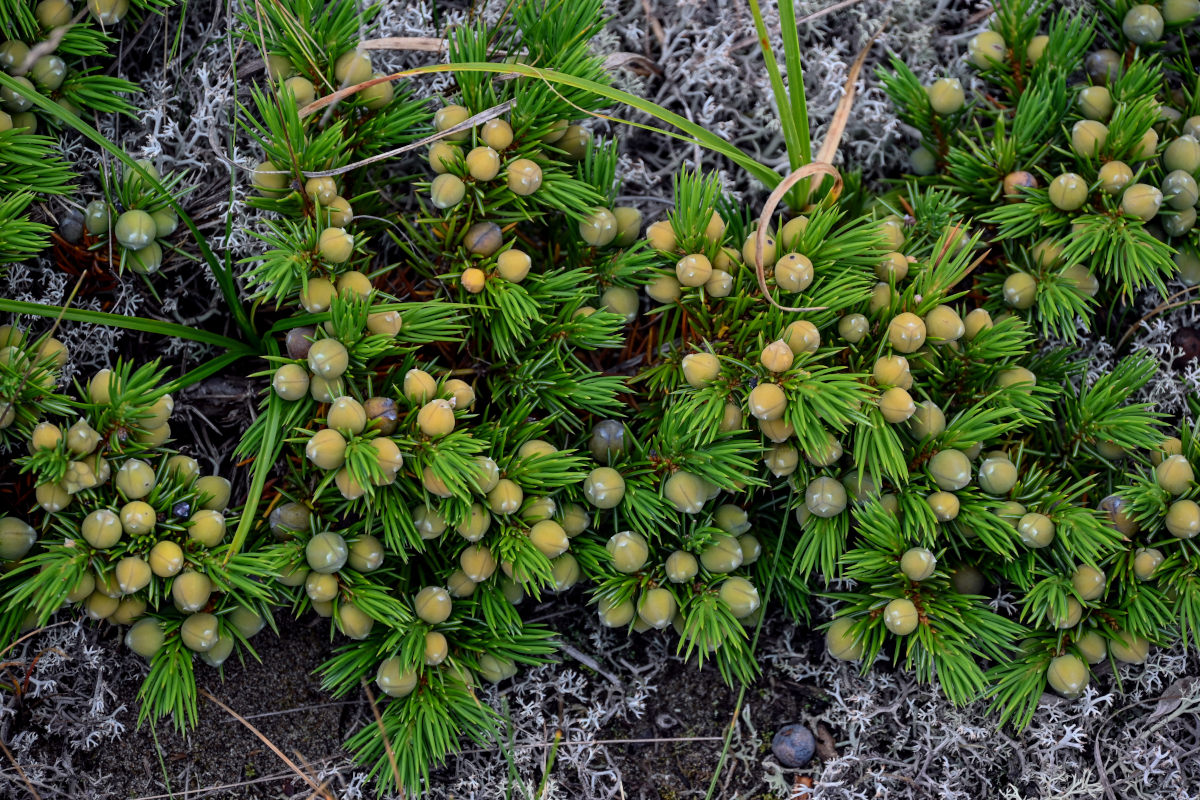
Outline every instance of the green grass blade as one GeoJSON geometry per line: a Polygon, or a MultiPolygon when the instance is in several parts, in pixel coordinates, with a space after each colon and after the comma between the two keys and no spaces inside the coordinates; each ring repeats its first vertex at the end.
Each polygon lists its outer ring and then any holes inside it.
{"type": "MultiPolygon", "coordinates": [[[[697,124],[654,103],[618,89],[597,82],[551,70],[515,63],[463,62],[465,63],[427,65],[385,76],[392,80],[426,74],[450,72],[481,72],[538,78],[550,84],[558,84],[584,90],[635,109],[678,129],[681,133],[638,122],[600,114],[596,116],[700,145],[726,157],[743,168],[769,188],[774,188],[781,180],[781,176],[734,145],[697,124]]],[[[329,94],[308,108],[308,113],[313,113],[353,93],[354,87],[329,94]]]]}
{"type": "Polygon", "coordinates": [[[27,314],[96,324],[190,340],[220,347],[240,357],[252,354],[253,350],[240,341],[215,333],[172,322],[84,309],[72,308],[0,298],[0,310],[16,314],[27,314]]]}

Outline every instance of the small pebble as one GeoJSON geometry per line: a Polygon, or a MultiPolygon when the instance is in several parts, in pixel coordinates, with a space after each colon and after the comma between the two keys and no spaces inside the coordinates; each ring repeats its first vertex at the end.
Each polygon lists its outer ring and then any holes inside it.
{"type": "Polygon", "coordinates": [[[772,742],[772,752],[784,767],[793,768],[803,767],[811,760],[815,752],[816,743],[814,735],[807,727],[801,724],[789,724],[781,728],[774,736],[772,742]]]}

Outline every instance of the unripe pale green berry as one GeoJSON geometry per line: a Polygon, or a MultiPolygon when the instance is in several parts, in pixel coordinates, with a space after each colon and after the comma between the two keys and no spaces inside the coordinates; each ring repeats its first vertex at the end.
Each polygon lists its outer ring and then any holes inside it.
{"type": "Polygon", "coordinates": [[[619,504],[624,497],[625,489],[625,481],[619,472],[609,467],[600,467],[591,471],[585,480],[583,488],[585,496],[590,503],[597,508],[606,509],[612,508],[619,504]]]}
{"type": "Polygon", "coordinates": [[[641,212],[636,208],[629,206],[615,206],[612,211],[617,223],[617,234],[614,241],[618,246],[627,247],[632,246],[636,241],[640,233],[642,218],[641,212]]]}
{"type": "Polygon", "coordinates": [[[598,462],[605,463],[610,463],[615,455],[622,453],[626,446],[625,428],[620,422],[610,419],[599,421],[593,429],[589,442],[589,449],[598,462]]]}
{"type": "Polygon", "coordinates": [[[1120,206],[1122,213],[1146,221],[1153,219],[1158,214],[1163,202],[1163,193],[1158,188],[1147,184],[1137,183],[1128,187],[1122,196],[1120,206]]]}
{"type": "Polygon", "coordinates": [[[1050,202],[1063,211],[1071,211],[1076,210],[1083,206],[1088,197],[1088,184],[1078,175],[1074,173],[1062,173],[1052,180],[1048,188],[1050,202]]]}
{"type": "Polygon", "coordinates": [[[152,491],[156,483],[154,470],[145,462],[138,459],[129,459],[123,463],[117,472],[114,482],[115,486],[127,498],[132,500],[143,498],[152,491]]]}
{"type": "Polygon", "coordinates": [[[328,310],[336,293],[333,284],[325,278],[309,278],[301,291],[300,301],[303,308],[310,313],[320,313],[328,310]]]}
{"type": "Polygon", "coordinates": [[[443,140],[439,140],[431,145],[428,152],[428,161],[432,169],[439,175],[446,173],[461,156],[460,148],[443,140]]]}
{"type": "Polygon", "coordinates": [[[161,540],[152,547],[148,555],[148,563],[153,573],[161,578],[171,577],[179,573],[184,564],[184,554],[181,547],[173,541],[167,540],[161,540]]]}
{"type": "Polygon", "coordinates": [[[1170,215],[1163,215],[1160,219],[1163,229],[1168,236],[1175,237],[1184,237],[1195,227],[1197,219],[1197,209],[1189,207],[1170,215]]]}
{"type": "Polygon", "coordinates": [[[1068,597],[1065,612],[1061,615],[1049,614],[1049,620],[1055,629],[1062,630],[1073,628],[1079,623],[1082,617],[1083,608],[1079,601],[1072,597],[1068,597]]]}
{"type": "Polygon", "coordinates": [[[1133,177],[1133,171],[1128,165],[1120,161],[1110,161],[1101,166],[1098,173],[1101,189],[1112,197],[1121,193],[1130,183],[1133,177]]]}
{"type": "Polygon", "coordinates": [[[1074,643],[1088,664],[1094,665],[1103,662],[1107,657],[1108,652],[1106,640],[1094,630],[1081,633],[1074,643]]]}
{"type": "Polygon", "coordinates": [[[693,474],[683,471],[677,471],[668,477],[663,484],[663,495],[677,511],[687,514],[696,514],[702,509],[707,499],[707,490],[703,480],[693,474]]]}
{"type": "Polygon", "coordinates": [[[1174,170],[1166,175],[1162,187],[1163,194],[1167,205],[1173,209],[1183,211],[1194,207],[1200,199],[1200,189],[1195,178],[1190,174],[1182,170],[1174,170]]]}
{"type": "Polygon", "coordinates": [[[341,378],[327,379],[319,375],[311,375],[309,389],[310,396],[319,403],[330,403],[346,391],[341,378]]]}
{"type": "Polygon", "coordinates": [[[914,436],[921,439],[939,436],[946,428],[946,420],[944,412],[933,401],[926,401],[917,405],[915,412],[909,421],[911,430],[914,436]]]}
{"type": "Polygon", "coordinates": [[[738,537],[738,543],[742,552],[743,560],[743,564],[748,565],[755,563],[760,557],[763,551],[762,545],[758,538],[750,534],[744,534],[738,537]]]}
{"type": "Polygon", "coordinates": [[[805,505],[811,513],[819,517],[828,518],[835,516],[845,509],[847,502],[847,495],[846,490],[842,483],[831,477],[824,476],[813,479],[807,486],[805,496],[805,505]]]}
{"type": "Polygon", "coordinates": [[[598,604],[598,613],[601,623],[606,627],[614,628],[627,626],[636,614],[636,609],[632,600],[617,602],[602,597],[598,604]]]}
{"type": "Polygon", "coordinates": [[[1194,20],[1200,15],[1200,0],[1163,0],[1161,11],[1165,23],[1169,25],[1177,25],[1194,20]]]}
{"type": "Polygon", "coordinates": [[[1016,484],[1019,477],[1017,469],[1009,459],[1001,457],[993,457],[984,460],[980,465],[977,477],[980,487],[989,494],[996,495],[1007,495],[1016,484]]]}
{"type": "Polygon", "coordinates": [[[1156,155],[1159,139],[1157,131],[1153,128],[1149,128],[1142,136],[1132,154],[1131,158],[1138,161],[1150,159],[1156,155]]]}
{"type": "Polygon", "coordinates": [[[352,602],[343,601],[339,603],[334,615],[335,623],[340,631],[349,638],[353,640],[362,640],[369,635],[376,621],[352,602]]]}
{"type": "Polygon", "coordinates": [[[665,304],[673,303],[681,297],[680,282],[673,275],[659,275],[654,278],[646,286],[647,295],[658,303],[665,304]]]}
{"type": "Polygon", "coordinates": [[[1194,482],[1195,478],[1191,465],[1183,455],[1172,455],[1162,460],[1155,468],[1155,479],[1160,488],[1172,495],[1180,495],[1187,491],[1194,482]]]}
{"type": "Polygon", "coordinates": [[[675,617],[678,610],[678,604],[673,594],[665,588],[652,588],[642,592],[637,605],[637,613],[640,619],[651,628],[662,630],[669,626],[675,617]]]}
{"type": "Polygon", "coordinates": [[[115,513],[107,509],[98,509],[88,514],[81,523],[80,532],[89,545],[97,549],[107,549],[115,545],[121,538],[124,531],[120,517],[115,513]]]}
{"type": "Polygon", "coordinates": [[[795,357],[794,353],[788,343],[782,340],[778,340],[767,345],[760,354],[760,363],[768,370],[775,373],[781,373],[791,368],[795,357]]]}
{"type": "Polygon", "coordinates": [[[1013,386],[1020,386],[1027,394],[1032,387],[1036,386],[1036,376],[1029,369],[1022,367],[1012,367],[998,373],[995,379],[995,383],[998,388],[1005,388],[1013,386]]]}
{"type": "Polygon", "coordinates": [[[942,78],[935,81],[927,89],[929,100],[934,112],[943,116],[955,113],[962,109],[965,104],[965,93],[961,84],[957,79],[949,78],[942,78]]]}
{"type": "Polygon", "coordinates": [[[1104,593],[1106,586],[1106,576],[1103,571],[1090,565],[1085,564],[1077,567],[1072,576],[1072,584],[1077,594],[1085,601],[1098,600],[1104,593]]]}
{"type": "Polygon", "coordinates": [[[895,294],[887,283],[880,282],[876,284],[872,291],[871,297],[868,308],[871,313],[875,314],[889,308],[895,296],[895,294]]]}
{"type": "Polygon", "coordinates": [[[661,220],[651,224],[646,231],[646,238],[651,248],[661,251],[670,252],[676,249],[677,241],[672,224],[667,220],[661,220]]]}
{"type": "Polygon", "coordinates": [[[1007,53],[1007,46],[1002,36],[994,31],[988,30],[982,32],[971,38],[968,44],[968,57],[973,64],[982,69],[1001,65],[1005,60],[1007,53]]]}
{"type": "Polygon", "coordinates": [[[847,617],[843,617],[835,620],[826,631],[825,640],[827,651],[836,659],[846,661],[857,661],[862,658],[864,650],[864,644],[861,638],[855,636],[850,632],[854,621],[847,617]]]}
{"type": "Polygon", "coordinates": [[[337,295],[345,299],[367,299],[373,290],[373,286],[369,278],[362,272],[355,270],[350,270],[338,276],[336,286],[337,295]]]}
{"type": "Polygon", "coordinates": [[[343,229],[335,227],[327,227],[321,233],[319,239],[319,250],[322,258],[332,263],[344,263],[353,255],[354,247],[354,237],[343,229]]]}
{"type": "Polygon", "coordinates": [[[1060,274],[1063,283],[1073,287],[1082,294],[1091,297],[1095,297],[1099,290],[1099,283],[1095,275],[1085,266],[1077,264],[1066,267],[1060,274]]]}
{"type": "MultiPolygon", "coordinates": [[[[744,263],[751,266],[755,266],[758,249],[756,232],[752,232],[744,241],[741,253],[744,263]]],[[[764,268],[773,266],[776,262],[777,256],[777,248],[775,240],[768,233],[766,237],[762,257],[764,268]]]]}
{"type": "Polygon", "coordinates": [[[215,615],[207,613],[198,613],[191,615],[185,619],[180,628],[180,636],[184,646],[191,650],[202,653],[212,650],[216,645],[220,636],[219,622],[215,615]]]}
{"type": "Polygon", "coordinates": [[[1118,631],[1108,643],[1109,652],[1116,660],[1123,663],[1136,664],[1144,663],[1149,653],[1149,642],[1144,638],[1133,634],[1127,631],[1118,631]]]}
{"type": "Polygon", "coordinates": [[[606,544],[606,548],[611,557],[613,568],[620,572],[627,574],[635,573],[644,567],[648,558],[649,550],[648,544],[642,535],[632,531],[621,531],[610,537],[606,544]]]}
{"type": "Polygon", "coordinates": [[[1132,6],[1127,12],[1122,22],[1122,30],[1128,39],[1135,44],[1148,44],[1162,40],[1164,25],[1164,20],[1160,11],[1155,6],[1144,4],[1132,6]]]}
{"type": "Polygon", "coordinates": [[[134,536],[138,536],[150,533],[155,528],[157,515],[153,508],[148,504],[140,500],[136,500],[123,505],[120,514],[121,523],[125,533],[134,536]]]}
{"type": "Polygon", "coordinates": [[[743,564],[744,556],[740,543],[735,537],[728,535],[714,535],[710,543],[700,552],[700,562],[709,573],[722,574],[731,572],[743,564]]]}
{"type": "Polygon", "coordinates": [[[1138,548],[1135,552],[1133,567],[1134,574],[1139,580],[1146,581],[1150,580],[1165,557],[1161,551],[1155,548],[1138,548]]]}
{"type": "Polygon", "coordinates": [[[35,14],[40,25],[47,30],[59,27],[68,24],[72,17],[72,6],[68,0],[40,0],[35,9],[35,14]]]}
{"type": "Polygon", "coordinates": [[[188,613],[199,611],[205,607],[210,599],[213,588],[211,581],[206,574],[190,570],[186,570],[173,578],[171,589],[171,594],[174,605],[181,611],[188,613]]]}
{"type": "Polygon", "coordinates": [[[295,98],[296,105],[301,108],[310,104],[316,99],[316,90],[314,84],[309,80],[301,76],[294,76],[285,80],[283,84],[283,94],[289,94],[295,98]]]}
{"type": "Polygon", "coordinates": [[[428,631],[425,635],[425,644],[423,658],[424,664],[428,666],[437,666],[444,662],[448,654],[448,642],[444,634],[438,631],[428,631]]]}
{"type": "Polygon", "coordinates": [[[1169,506],[1164,522],[1168,531],[1177,538],[1190,539],[1200,533],[1200,505],[1191,500],[1177,500],[1169,506]]]}
{"type": "Polygon", "coordinates": [[[341,468],[345,462],[346,441],[338,431],[330,429],[323,429],[316,432],[309,440],[305,448],[305,454],[309,461],[319,468],[325,470],[335,470],[341,468]]]}
{"type": "Polygon", "coordinates": [[[418,369],[411,369],[405,375],[402,386],[402,390],[406,398],[415,403],[423,404],[433,399],[437,392],[436,380],[426,371],[418,369]]]}
{"type": "Polygon", "coordinates": [[[900,568],[904,575],[911,581],[918,582],[926,580],[932,576],[937,566],[937,560],[933,553],[926,548],[916,547],[905,550],[900,560],[900,568]]]}
{"type": "Polygon", "coordinates": [[[775,477],[787,477],[796,471],[799,463],[799,453],[796,448],[788,444],[778,444],[768,449],[762,461],[775,477]]]}
{"type": "Polygon", "coordinates": [[[339,431],[348,436],[360,434],[366,427],[366,413],[363,405],[353,398],[348,396],[343,396],[334,400],[327,414],[327,423],[328,427],[339,431]]]}
{"type": "Polygon", "coordinates": [[[334,73],[336,81],[343,86],[355,85],[369,80],[373,72],[371,57],[368,53],[356,49],[347,52],[338,57],[334,65],[334,73]]]}
{"type": "Polygon", "coordinates": [[[953,308],[947,305],[938,305],[925,316],[924,321],[929,339],[936,344],[946,343],[956,341],[965,334],[965,326],[963,320],[953,308]]]}
{"type": "Polygon", "coordinates": [[[639,299],[636,291],[627,287],[613,286],[605,290],[600,299],[602,308],[623,317],[627,323],[631,323],[637,318],[639,299]]]}
{"type": "Polygon", "coordinates": [[[799,253],[787,253],[775,262],[775,276],[776,284],[783,290],[789,292],[801,292],[810,287],[814,279],[814,271],[812,263],[807,257],[799,253]]]}
{"type": "Polygon", "coordinates": [[[885,420],[892,424],[898,424],[906,421],[916,413],[916,405],[908,391],[899,387],[895,387],[885,390],[879,397],[878,403],[880,411],[885,420]]]}
{"type": "Polygon", "coordinates": [[[229,480],[219,476],[202,476],[195,482],[195,490],[202,499],[199,505],[200,508],[223,511],[227,508],[231,496],[232,486],[229,480]]]}
{"type": "MultiPolygon", "coordinates": [[[[444,131],[463,123],[472,116],[468,109],[460,105],[448,105],[435,112],[434,123],[435,129],[440,132],[444,131]]],[[[450,141],[462,142],[468,139],[470,134],[469,130],[463,130],[451,134],[444,138],[450,141]]]]}
{"type": "Polygon", "coordinates": [[[693,254],[682,257],[676,264],[675,271],[677,279],[681,285],[689,287],[698,287],[704,285],[712,275],[712,265],[709,259],[703,254],[693,254]]]}
{"type": "Polygon", "coordinates": [[[531,527],[528,534],[531,543],[545,556],[552,559],[566,552],[569,547],[569,540],[562,526],[557,522],[551,519],[545,519],[538,522],[531,527]]]}
{"type": "Polygon", "coordinates": [[[122,594],[127,595],[135,593],[146,587],[151,581],[153,574],[148,563],[140,557],[134,556],[128,556],[119,560],[114,571],[114,576],[122,594]]]}
{"type": "Polygon", "coordinates": [[[441,398],[432,400],[424,405],[418,413],[417,420],[418,427],[424,435],[433,438],[444,436],[452,432],[455,426],[455,419],[452,405],[447,401],[441,398]]]}
{"type": "Polygon", "coordinates": [[[871,375],[878,386],[896,386],[906,389],[911,387],[913,383],[908,360],[902,356],[895,355],[879,357],[874,363],[871,375]]]}
{"type": "Polygon", "coordinates": [[[921,176],[933,175],[937,169],[937,158],[935,154],[925,147],[917,147],[910,152],[909,157],[909,162],[910,168],[913,174],[921,176]]]}
{"type": "Polygon", "coordinates": [[[431,184],[431,202],[436,208],[444,210],[457,206],[465,197],[466,184],[458,176],[448,173],[444,173],[435,177],[431,184]]]}
{"type": "Polygon", "coordinates": [[[480,138],[490,147],[497,151],[503,151],[511,145],[514,137],[513,131],[508,122],[502,119],[496,118],[484,123],[480,130],[480,138]]]}
{"type": "Polygon", "coordinates": [[[889,631],[898,636],[906,636],[915,631],[919,623],[919,616],[914,603],[906,598],[897,598],[892,600],[885,606],[883,616],[885,624],[889,631]]]}
{"type": "Polygon", "coordinates": [[[147,212],[139,210],[131,210],[125,212],[118,217],[114,226],[114,234],[118,242],[124,247],[135,250],[145,247],[152,242],[157,233],[157,228],[153,219],[147,212]]]}
{"type": "Polygon", "coordinates": [[[1167,458],[1174,455],[1180,455],[1182,452],[1182,441],[1177,437],[1165,437],[1162,442],[1150,451],[1151,462],[1157,467],[1167,458]]]}
{"type": "Polygon", "coordinates": [[[222,540],[226,532],[226,520],[222,513],[214,510],[201,509],[194,512],[190,517],[187,532],[190,539],[198,542],[206,547],[216,547],[222,540]]]}
{"type": "Polygon", "coordinates": [[[524,501],[523,489],[514,482],[508,479],[500,479],[492,490],[486,494],[489,507],[494,514],[509,515],[517,512],[524,501]]]}
{"type": "Polygon", "coordinates": [[[862,341],[869,331],[869,322],[864,315],[855,313],[844,316],[839,320],[838,327],[839,335],[848,342],[853,344],[862,341]]]}
{"type": "Polygon", "coordinates": [[[147,659],[151,659],[161,648],[165,640],[165,635],[161,624],[157,619],[146,618],[135,622],[126,634],[124,641],[126,646],[135,653],[147,659]]]}
{"type": "Polygon", "coordinates": [[[469,252],[476,255],[489,256],[495,253],[503,244],[503,237],[501,228],[495,222],[484,221],[473,224],[463,235],[463,243],[469,252]]]}
{"type": "MultiPolygon", "coordinates": [[[[807,461],[814,466],[825,467],[830,466],[837,462],[843,455],[843,446],[830,432],[825,431],[825,442],[823,446],[812,451],[805,451],[804,455],[807,461]]],[[[747,522],[747,530],[750,523],[747,522]]]]}
{"type": "Polygon", "coordinates": [[[748,404],[750,412],[756,419],[772,421],[782,418],[787,408],[787,398],[781,387],[773,383],[760,383],[752,389],[748,397],[748,404]]]}
{"type": "Polygon", "coordinates": [[[1053,540],[1055,536],[1055,524],[1046,516],[1032,511],[1022,516],[1017,524],[1017,531],[1023,543],[1032,548],[1042,548],[1048,546],[1053,540]]]}
{"type": "Polygon", "coordinates": [[[390,697],[399,698],[408,696],[416,688],[418,680],[417,673],[413,670],[404,669],[400,657],[392,657],[383,661],[377,669],[376,678],[377,685],[382,692],[390,697]]]}
{"type": "Polygon", "coordinates": [[[14,561],[22,558],[26,555],[36,542],[37,537],[34,529],[22,520],[14,517],[0,517],[0,561],[14,561]]]}
{"type": "Polygon", "coordinates": [[[1019,271],[1011,274],[1005,279],[1003,286],[1003,294],[1005,302],[1010,306],[1019,310],[1025,310],[1031,307],[1036,300],[1038,284],[1036,278],[1028,273],[1019,271]]]}
{"type": "Polygon", "coordinates": [[[28,74],[36,86],[44,93],[52,92],[56,90],[62,85],[67,73],[66,63],[59,56],[51,54],[42,56],[36,60],[31,67],[28,74]]]}
{"type": "Polygon", "coordinates": [[[728,605],[735,618],[741,619],[748,616],[758,610],[761,606],[761,601],[758,590],[750,581],[738,576],[731,576],[721,582],[718,592],[719,598],[728,605]]]}
{"type": "MultiPolygon", "coordinates": [[[[359,91],[358,97],[368,109],[377,110],[384,108],[391,103],[395,96],[394,89],[390,80],[385,80],[370,86],[366,87],[359,91]]],[[[370,75],[371,80],[384,77],[382,73],[375,72],[370,75]]]]}
{"type": "MultiPolygon", "coordinates": [[[[1104,150],[1109,132],[1108,127],[1100,121],[1085,119],[1076,122],[1072,128],[1071,138],[1072,148],[1077,155],[1086,158],[1095,158],[1104,150]]],[[[1051,185],[1051,201],[1057,206],[1064,208],[1055,200],[1054,193],[1055,183],[1065,176],[1059,176],[1051,185]]],[[[1083,185],[1084,197],[1086,201],[1086,185],[1083,185]]],[[[1076,174],[1075,178],[1082,184],[1082,180],[1076,174]]]]}
{"type": "Polygon", "coordinates": [[[85,612],[88,617],[97,621],[108,618],[117,611],[120,601],[115,597],[110,596],[99,591],[95,591],[86,598],[83,602],[85,612]]]}
{"type": "Polygon", "coordinates": [[[689,354],[682,359],[681,366],[685,381],[693,388],[699,389],[711,384],[720,375],[720,361],[713,353],[701,352],[689,354]]]}
{"type": "Polygon", "coordinates": [[[308,367],[312,373],[327,380],[333,380],[343,376],[349,364],[349,355],[345,346],[339,341],[335,339],[319,339],[311,345],[307,358],[308,367]]]}
{"type": "MultiPolygon", "coordinates": [[[[306,571],[304,578],[304,583],[306,594],[313,603],[330,603],[338,596],[339,590],[338,577],[334,574],[321,573],[306,571]]],[[[317,610],[324,618],[330,615],[317,610]]]]}
{"type": "Polygon", "coordinates": [[[1108,48],[1102,48],[1088,54],[1085,60],[1085,68],[1093,83],[1106,84],[1122,73],[1123,68],[1120,54],[1108,48]]]}
{"type": "Polygon", "coordinates": [[[685,583],[695,578],[699,569],[699,562],[695,556],[685,551],[676,550],[667,558],[665,567],[668,580],[674,583],[685,583]]]}
{"type": "Polygon", "coordinates": [[[508,187],[514,194],[521,196],[533,195],[542,185],[543,175],[541,167],[535,162],[526,158],[520,158],[512,161],[508,166],[506,179],[508,187]]]}
{"type": "Polygon", "coordinates": [[[1200,170],[1200,141],[1193,135],[1186,134],[1171,141],[1164,151],[1162,158],[1163,168],[1169,171],[1182,171],[1191,175],[1200,170]]]}
{"type": "Polygon", "coordinates": [[[338,194],[338,189],[333,177],[314,177],[307,180],[304,188],[305,192],[313,202],[328,205],[338,194]]]}
{"type": "Polygon", "coordinates": [[[1047,669],[1046,679],[1051,688],[1063,696],[1069,698],[1075,698],[1082,694],[1089,682],[1089,671],[1083,661],[1073,654],[1065,654],[1052,659],[1047,669]]]}
{"type": "Polygon", "coordinates": [[[1114,103],[1109,89],[1105,86],[1095,85],[1082,89],[1078,97],[1080,112],[1087,118],[1091,120],[1102,121],[1109,119],[1113,111],[1114,103]]]}
{"type": "Polygon", "coordinates": [[[442,535],[446,529],[447,523],[441,513],[435,508],[427,504],[423,504],[415,509],[412,514],[414,526],[423,539],[427,540],[434,539],[442,535]]]}
{"type": "Polygon", "coordinates": [[[344,538],[339,534],[331,532],[321,532],[312,537],[306,545],[305,554],[308,565],[315,573],[328,574],[336,572],[344,566],[348,558],[349,550],[344,538]]]}
{"type": "Polygon", "coordinates": [[[451,598],[445,588],[434,586],[429,586],[419,591],[414,599],[414,610],[418,617],[429,624],[440,624],[449,618],[453,605],[451,598]]]}
{"type": "Polygon", "coordinates": [[[370,535],[361,535],[349,548],[346,564],[360,573],[369,573],[382,566],[385,554],[384,548],[379,539],[370,535]]]}
{"type": "Polygon", "coordinates": [[[491,577],[495,572],[497,565],[496,559],[492,553],[486,546],[478,545],[473,545],[466,548],[460,555],[459,560],[463,573],[474,582],[480,583],[491,577]]]}
{"type": "Polygon", "coordinates": [[[475,482],[481,494],[488,494],[497,486],[500,480],[499,470],[494,460],[485,456],[478,456],[474,459],[478,469],[475,478],[475,482]]]}
{"type": "Polygon", "coordinates": [[[902,312],[890,321],[888,329],[888,340],[895,351],[906,354],[912,353],[919,349],[925,342],[927,333],[924,321],[915,314],[908,312],[902,312]]]}
{"type": "Polygon", "coordinates": [[[956,495],[947,491],[939,491],[928,494],[925,500],[938,522],[947,522],[956,519],[961,509],[960,501],[956,495]]]}
{"type": "Polygon", "coordinates": [[[609,210],[605,208],[597,208],[579,222],[578,228],[580,236],[587,245],[594,247],[603,247],[613,242],[617,235],[619,228],[616,216],[609,210]]]}

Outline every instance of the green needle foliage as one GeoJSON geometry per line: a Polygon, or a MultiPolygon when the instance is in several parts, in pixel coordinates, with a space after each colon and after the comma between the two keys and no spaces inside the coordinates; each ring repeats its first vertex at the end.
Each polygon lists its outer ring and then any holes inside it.
{"type": "MultiPolygon", "coordinates": [[[[831,654],[869,668],[884,658],[958,703],[989,699],[1002,721],[1027,725],[1046,686],[1070,698],[1082,693],[1099,661],[1140,663],[1153,645],[1200,642],[1199,429],[1167,437],[1166,420],[1132,399],[1154,374],[1154,361],[1132,357],[1100,377],[1044,336],[1072,337],[1078,321],[1147,287],[1161,290],[1197,234],[1164,235],[1186,180],[1168,178],[1187,149],[1198,93],[1186,83],[1187,47],[1140,41],[1119,64],[1093,50],[1122,26],[1055,13],[1027,0],[1005,1],[971,55],[995,90],[971,102],[951,83],[924,88],[897,58],[885,80],[903,116],[923,137],[925,175],[880,198],[850,179],[850,197],[800,202],[756,230],[758,210],[724,195],[716,175],[682,169],[662,220],[619,205],[618,148],[580,123],[619,99],[590,43],[603,26],[601,0],[516,2],[494,24],[476,20],[449,32],[449,66],[456,80],[438,103],[419,102],[404,76],[379,76],[362,41],[376,12],[318,0],[286,0],[239,16],[237,34],[268,66],[236,118],[262,152],[247,181],[265,251],[243,262],[241,280],[258,324],[250,324],[216,255],[205,249],[247,342],[135,320],[128,328],[201,340],[226,352],[171,384],[157,365],[118,364],[59,394],[56,378],[68,355],[53,339],[0,328],[0,432],[27,486],[17,513],[0,519],[0,645],[64,606],[128,627],[126,643],[149,660],[139,721],[169,716],[182,728],[196,723],[195,657],[219,667],[232,654],[255,656],[249,640],[278,615],[328,618],[334,654],[319,670],[326,689],[341,697],[371,685],[381,716],[346,742],[385,790],[417,791],[465,739],[483,744],[503,734],[500,714],[480,701],[481,688],[556,657],[556,636],[524,613],[559,594],[585,600],[610,629],[670,637],[678,653],[738,684],[755,680],[754,633],[771,601],[801,625],[822,627],[831,654]],[[262,394],[257,419],[239,435],[235,454],[250,464],[246,502],[170,447],[171,391],[249,356],[262,394]],[[1109,97],[1104,145],[1084,151],[1075,132],[1088,72],[1109,97]],[[1132,181],[1167,186],[1153,215],[1131,201],[1132,181]],[[1103,190],[1105,165],[1135,163],[1125,195],[1103,190]],[[834,604],[833,619],[814,619],[814,594],[834,604]],[[382,157],[406,146],[422,158],[382,157]]],[[[131,253],[141,253],[112,213],[179,214],[178,180],[125,158],[89,218],[131,253]]],[[[798,48],[784,39],[789,91],[773,59],[768,63],[794,168],[811,160],[798,48]]],[[[35,192],[62,191],[67,177],[33,150],[50,145],[23,131],[12,174],[40,175],[35,192]]],[[[25,258],[40,232],[11,225],[11,253],[25,258]]],[[[15,219],[31,200],[0,174],[15,219]]],[[[48,315],[50,309],[5,301],[2,308],[48,315]]],[[[74,311],[68,319],[117,321],[74,311]]]]}

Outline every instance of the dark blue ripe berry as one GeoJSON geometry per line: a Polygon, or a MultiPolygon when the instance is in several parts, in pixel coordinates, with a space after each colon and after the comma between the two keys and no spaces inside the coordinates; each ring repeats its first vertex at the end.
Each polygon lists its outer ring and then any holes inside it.
{"type": "Polygon", "coordinates": [[[784,767],[791,768],[803,767],[811,760],[815,752],[816,744],[814,735],[807,727],[801,724],[789,724],[781,728],[774,736],[772,742],[772,752],[784,767]]]}
{"type": "Polygon", "coordinates": [[[172,506],[172,512],[175,517],[180,519],[189,517],[191,513],[191,507],[189,503],[185,501],[181,501],[172,506]]]}

